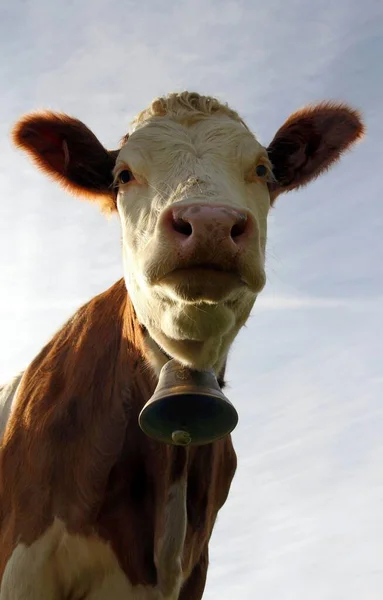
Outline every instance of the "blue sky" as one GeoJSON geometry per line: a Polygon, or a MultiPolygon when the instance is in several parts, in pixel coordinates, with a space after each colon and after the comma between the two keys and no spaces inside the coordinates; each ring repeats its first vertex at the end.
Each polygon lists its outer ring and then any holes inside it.
{"type": "Polygon", "coordinates": [[[0,262],[2,289],[0,304],[0,381],[21,370],[77,306],[121,277],[120,232],[117,220],[106,221],[96,207],[70,197],[42,176],[10,143],[9,129],[24,112],[40,108],[60,109],[83,120],[110,149],[116,146],[134,115],[158,95],[184,89],[215,95],[237,109],[265,145],[290,113],[307,103],[327,99],[344,100],[363,111],[369,135],[328,174],[304,190],[280,197],[270,219],[267,258],[268,284],[230,355],[229,393],[239,412],[241,421],[233,437],[240,461],[237,477],[213,536],[206,599],[280,600],[380,600],[383,587],[383,518],[381,512],[383,496],[383,408],[383,213],[381,191],[383,120],[383,5],[373,0],[270,1],[188,0],[175,3],[89,0],[56,4],[45,0],[16,0],[0,7],[0,78],[3,83],[0,98],[0,262]]]}

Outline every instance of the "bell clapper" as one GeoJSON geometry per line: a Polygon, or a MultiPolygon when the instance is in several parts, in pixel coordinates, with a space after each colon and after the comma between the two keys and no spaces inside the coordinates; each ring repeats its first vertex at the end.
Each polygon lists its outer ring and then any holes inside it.
{"type": "Polygon", "coordinates": [[[188,446],[191,442],[191,437],[189,433],[187,431],[183,430],[177,430],[173,431],[171,436],[172,440],[175,445],[184,446],[188,446]]]}

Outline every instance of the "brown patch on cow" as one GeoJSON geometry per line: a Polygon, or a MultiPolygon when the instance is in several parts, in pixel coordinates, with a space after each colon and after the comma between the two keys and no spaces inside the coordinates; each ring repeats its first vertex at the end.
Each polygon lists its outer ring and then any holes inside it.
{"type": "Polygon", "coordinates": [[[199,600],[202,598],[206,583],[207,573],[209,562],[209,555],[208,546],[206,543],[200,554],[198,561],[195,565],[188,579],[181,590],[179,600],[199,600]]]}
{"type": "Polygon", "coordinates": [[[121,280],[108,290],[93,299],[79,310],[42,350],[26,371],[19,389],[17,405],[6,429],[0,456],[0,580],[10,555],[18,543],[32,544],[58,516],[63,521],[70,533],[97,534],[110,543],[122,568],[133,585],[156,585],[157,573],[154,561],[156,541],[160,534],[170,486],[181,478],[187,479],[187,510],[188,522],[182,562],[185,573],[190,576],[180,594],[185,600],[199,598],[192,590],[203,589],[207,565],[207,546],[218,511],[226,500],[236,466],[236,458],[230,436],[211,445],[187,450],[158,443],[146,437],[138,426],[138,414],[154,390],[157,382],[146,362],[143,334],[126,291],[125,283],[121,280]]]}
{"type": "Polygon", "coordinates": [[[97,200],[104,212],[111,212],[116,211],[116,196],[113,186],[113,177],[112,173],[118,151],[109,151],[105,149],[95,136],[81,121],[64,114],[46,111],[27,115],[17,122],[12,132],[12,138],[15,145],[28,153],[38,168],[57,181],[71,194],[91,200],[97,200]]]}
{"type": "Polygon", "coordinates": [[[273,166],[273,173],[276,181],[269,184],[272,202],[279,194],[305,185],[328,169],[337,162],[343,152],[350,148],[354,143],[362,138],[366,130],[359,112],[341,103],[324,102],[314,106],[309,106],[292,114],[276,134],[268,149],[269,158],[273,166]]]}
{"type": "Polygon", "coordinates": [[[5,433],[2,447],[0,467],[0,491],[2,520],[0,539],[2,569],[7,556],[18,540],[29,544],[40,536],[55,516],[61,518],[71,530],[85,530],[94,520],[102,504],[109,474],[121,451],[129,417],[129,406],[134,401],[139,402],[151,393],[155,383],[149,372],[143,378],[134,366],[143,364],[143,344],[133,310],[122,279],[106,292],[96,297],[78,311],[75,315],[40,353],[27,369],[19,390],[18,401],[5,433]]]}

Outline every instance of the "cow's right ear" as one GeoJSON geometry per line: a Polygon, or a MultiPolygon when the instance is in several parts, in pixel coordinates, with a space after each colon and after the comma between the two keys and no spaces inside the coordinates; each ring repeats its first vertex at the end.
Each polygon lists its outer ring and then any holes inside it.
{"type": "Polygon", "coordinates": [[[28,153],[36,165],[66,188],[72,193],[90,199],[97,200],[105,211],[109,212],[117,210],[113,185],[113,170],[118,151],[109,151],[101,144],[93,133],[80,121],[62,113],[47,112],[28,114],[18,121],[13,129],[12,136],[15,145],[28,153]]]}

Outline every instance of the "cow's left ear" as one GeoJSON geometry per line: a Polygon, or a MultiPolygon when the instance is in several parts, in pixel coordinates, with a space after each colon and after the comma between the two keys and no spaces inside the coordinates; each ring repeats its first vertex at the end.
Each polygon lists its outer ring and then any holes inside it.
{"type": "Polygon", "coordinates": [[[65,114],[45,111],[26,115],[16,123],[12,133],[13,141],[16,146],[27,152],[34,162],[45,174],[54,179],[71,193],[85,198],[97,200],[105,212],[116,211],[116,206],[113,187],[113,171],[118,151],[109,151],[102,145],[94,134],[80,121],[65,114]]]}
{"type": "Polygon", "coordinates": [[[270,184],[270,194],[273,201],[279,194],[305,185],[325,171],[340,158],[341,154],[364,135],[364,126],[359,113],[344,104],[322,103],[315,106],[309,106],[293,114],[289,118],[278,131],[267,150],[272,165],[275,178],[275,182],[270,184]]]}

